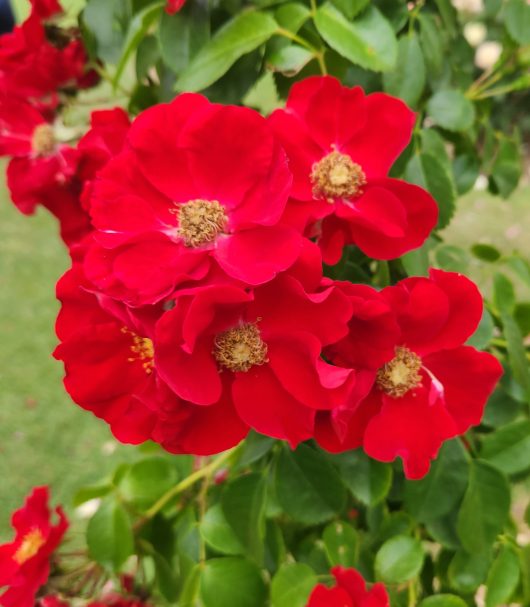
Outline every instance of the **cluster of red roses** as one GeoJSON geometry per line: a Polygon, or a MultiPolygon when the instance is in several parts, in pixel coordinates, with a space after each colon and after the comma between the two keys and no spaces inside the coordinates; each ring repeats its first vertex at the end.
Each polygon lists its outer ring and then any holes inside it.
{"type": "MultiPolygon", "coordinates": [[[[41,588],[46,584],[50,574],[50,563],[68,528],[68,522],[61,507],[57,507],[53,513],[58,521],[54,524],[49,506],[49,492],[47,487],[38,487],[33,490],[23,507],[15,512],[12,517],[12,522],[15,532],[15,536],[12,542],[0,546],[0,588],[6,585],[7,589],[0,595],[0,605],[4,607],[69,607],[69,603],[55,595],[46,596],[38,600],[35,606],[36,596],[41,588]]],[[[150,607],[138,599],[126,597],[122,595],[110,593],[95,602],[91,602],[87,607],[150,607]]]]}
{"type": "Polygon", "coordinates": [[[90,230],[90,222],[80,200],[82,185],[87,176],[82,147],[77,150],[59,141],[62,137],[67,138],[69,133],[62,128],[57,119],[59,112],[77,90],[93,86],[98,80],[96,72],[88,69],[88,58],[78,30],[74,28],[64,29],[54,23],[62,16],[62,9],[57,0],[31,0],[32,9],[29,18],[12,32],[0,37],[0,155],[11,157],[7,171],[8,184],[13,201],[24,214],[33,214],[36,205],[42,204],[60,219],[62,236],[67,243],[73,243],[90,230]]]}
{"type": "Polygon", "coordinates": [[[464,345],[481,320],[482,300],[477,288],[462,275],[432,270],[429,278],[409,278],[383,290],[322,277],[322,257],[328,265],[340,260],[344,246],[353,244],[373,259],[395,258],[423,243],[437,222],[437,204],[424,189],[386,175],[409,141],[416,116],[403,102],[384,94],[365,95],[361,88],[347,89],[331,77],[312,77],[294,85],[285,109],[277,111],[267,120],[248,108],[213,104],[198,94],[185,94],[144,111],[129,128],[123,112],[96,113],[92,128],[79,145],[91,159],[82,197],[90,212],[94,232],[72,247],[73,267],[58,283],[58,296],[63,305],[56,326],[61,343],[54,354],[66,364],[65,387],[77,403],[108,422],[119,441],[135,443],[153,439],[174,453],[212,454],[235,446],[251,429],[292,444],[312,438],[330,452],[362,447],[371,457],[388,462],[401,455],[408,478],[423,477],[443,441],[462,433],[480,421],[486,401],[502,371],[495,357],[464,345]]]}

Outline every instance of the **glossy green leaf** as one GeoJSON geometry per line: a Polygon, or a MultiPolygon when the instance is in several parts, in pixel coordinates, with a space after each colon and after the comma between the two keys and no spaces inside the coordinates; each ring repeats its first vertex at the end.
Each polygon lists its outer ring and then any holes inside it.
{"type": "Polygon", "coordinates": [[[277,23],[269,14],[255,11],[240,13],[223,26],[202,49],[182,73],[177,81],[176,88],[181,91],[199,91],[212,84],[227,72],[230,67],[241,57],[257,48],[265,42],[274,34],[278,27],[277,23]]]}
{"type": "Polygon", "coordinates": [[[478,157],[472,154],[463,154],[455,156],[453,163],[453,175],[456,188],[459,195],[463,195],[471,190],[475,184],[480,173],[480,161],[478,157]]]}
{"type": "Polygon", "coordinates": [[[221,505],[218,503],[212,506],[206,513],[200,524],[200,533],[206,543],[215,550],[221,554],[234,555],[243,555],[245,551],[237,536],[226,520],[221,505]]]}
{"type": "Polygon", "coordinates": [[[206,561],[200,577],[200,594],[204,607],[265,607],[267,596],[267,591],[260,570],[256,565],[245,559],[236,557],[226,557],[206,561]]]}
{"type": "Polygon", "coordinates": [[[530,420],[520,420],[500,428],[494,432],[485,436],[482,442],[481,457],[486,460],[506,474],[517,474],[530,469],[530,420]]]}
{"type": "Polygon", "coordinates": [[[504,14],[506,27],[510,35],[518,44],[525,45],[530,44],[530,5],[524,0],[507,0],[504,14]]]}
{"type": "Polygon", "coordinates": [[[113,490],[113,486],[110,484],[103,484],[101,485],[95,485],[91,486],[83,487],[77,491],[74,495],[72,502],[74,507],[80,506],[88,501],[102,497],[109,494],[113,490]]]}
{"type": "Polygon", "coordinates": [[[130,518],[122,506],[115,499],[108,499],[102,503],[99,509],[90,520],[87,527],[87,542],[89,553],[92,559],[104,567],[114,572],[118,572],[129,556],[133,554],[134,542],[130,518]]]}
{"type": "Polygon", "coordinates": [[[322,538],[327,555],[331,566],[340,565],[344,567],[353,567],[357,564],[359,539],[357,531],[350,525],[341,521],[331,522],[325,529],[322,538]]]}
{"type": "Polygon", "coordinates": [[[433,463],[429,472],[423,479],[416,481],[406,481],[404,506],[418,522],[428,522],[442,517],[450,512],[462,498],[466,489],[469,473],[469,467],[468,458],[459,440],[452,440],[443,445],[437,458],[433,463]]]}
{"type": "Polygon", "coordinates": [[[491,315],[485,307],[484,307],[480,323],[474,334],[467,340],[466,345],[469,345],[481,350],[485,349],[489,345],[494,334],[494,323],[491,315]]]}
{"type": "Polygon", "coordinates": [[[275,481],[277,498],[285,512],[298,522],[309,524],[316,524],[330,519],[344,507],[346,496],[346,491],[340,477],[334,468],[322,453],[302,444],[294,451],[284,448],[281,453],[277,464],[275,481]]]}
{"type": "Polygon", "coordinates": [[[128,471],[120,482],[120,492],[124,499],[129,502],[142,509],[146,509],[178,482],[178,475],[175,467],[168,459],[160,457],[149,457],[141,460],[135,463],[128,471]]]}
{"type": "Polygon", "coordinates": [[[331,457],[332,461],[339,467],[341,478],[356,499],[367,505],[372,506],[384,499],[390,490],[392,479],[392,467],[377,461],[369,457],[360,449],[335,455],[331,457]]]}
{"type": "Polygon", "coordinates": [[[304,4],[297,2],[288,2],[279,6],[275,12],[275,19],[280,26],[294,33],[296,33],[309,18],[311,13],[309,9],[304,4]]]}
{"type": "Polygon", "coordinates": [[[389,23],[373,5],[355,21],[350,21],[330,3],[326,1],[317,11],[314,18],[315,24],[320,34],[330,47],[354,64],[375,71],[385,71],[393,69],[397,60],[397,42],[393,31],[389,23]]]}
{"type": "Polygon", "coordinates": [[[439,210],[438,228],[440,229],[447,226],[451,220],[455,210],[455,204],[456,194],[453,182],[450,174],[438,158],[428,153],[420,153],[413,156],[407,165],[404,175],[404,179],[428,190],[436,200],[439,210]]]}
{"type": "Polygon", "coordinates": [[[208,41],[210,33],[209,15],[206,6],[200,3],[188,3],[183,9],[174,15],[170,15],[164,12],[160,22],[160,26],[158,30],[158,39],[161,56],[165,64],[176,74],[180,74],[208,41]]]}
{"type": "Polygon", "coordinates": [[[240,477],[228,484],[221,497],[221,504],[225,519],[250,558],[261,564],[264,551],[266,486],[265,479],[261,474],[251,474],[240,477]]]}
{"type": "Polygon", "coordinates": [[[402,583],[412,579],[417,576],[422,567],[424,558],[424,552],[421,543],[416,539],[406,536],[395,536],[384,543],[378,551],[375,558],[375,567],[377,578],[388,584],[402,583]]]}
{"type": "Polygon", "coordinates": [[[511,501],[510,488],[504,474],[487,462],[479,460],[475,460],[471,463],[469,484],[458,516],[457,531],[463,546],[469,553],[481,553],[487,551],[502,531],[507,520],[511,501]]]}
{"type": "Polygon", "coordinates": [[[271,597],[272,607],[305,607],[311,592],[318,581],[315,573],[308,565],[301,563],[291,563],[283,565],[273,578],[271,585],[271,597]]]}
{"type": "Polygon", "coordinates": [[[475,115],[475,110],[473,104],[458,90],[441,90],[433,95],[427,105],[427,110],[432,119],[441,127],[453,131],[464,131],[470,129],[474,123],[475,115]]]}
{"type": "Polygon", "coordinates": [[[512,547],[508,545],[503,545],[493,563],[488,575],[486,583],[487,589],[485,607],[496,607],[510,603],[513,595],[519,583],[520,577],[520,566],[518,556],[512,547]]]}
{"type": "Polygon", "coordinates": [[[421,601],[419,607],[467,607],[467,603],[461,598],[455,595],[449,594],[439,594],[428,597],[421,601]]]}
{"type": "Polygon", "coordinates": [[[499,250],[491,245],[482,243],[477,243],[470,248],[474,256],[483,261],[493,263],[499,260],[501,256],[501,254],[499,250]]]}
{"type": "Polygon", "coordinates": [[[124,43],[122,53],[115,72],[114,83],[116,86],[120,81],[126,66],[131,56],[136,50],[141,42],[146,36],[149,29],[156,20],[162,13],[165,2],[160,1],[148,6],[139,13],[134,16],[130,23],[124,43]]]}
{"type": "Polygon", "coordinates": [[[436,247],[434,254],[437,267],[447,271],[463,273],[466,273],[469,265],[470,257],[467,252],[467,251],[458,246],[447,244],[443,244],[436,247]]]}
{"type": "Polygon", "coordinates": [[[128,24],[130,17],[130,7],[126,0],[89,0],[83,12],[83,23],[90,31],[96,42],[96,51],[98,56],[106,62],[112,63],[116,64],[120,59],[125,41],[128,24]]]}
{"type": "Polygon", "coordinates": [[[422,11],[419,16],[420,32],[420,42],[424,57],[427,73],[431,76],[440,74],[444,61],[444,54],[443,43],[439,26],[433,16],[422,11]]]}
{"type": "Polygon", "coordinates": [[[269,69],[279,72],[287,76],[294,76],[308,64],[314,57],[313,53],[305,48],[295,44],[284,46],[278,49],[269,55],[267,62],[269,69]]]}
{"type": "Polygon", "coordinates": [[[406,103],[411,106],[415,106],[419,100],[425,87],[426,75],[425,64],[422,51],[417,36],[413,34],[412,35],[402,36],[398,42],[398,57],[395,69],[385,73],[383,77],[383,83],[385,92],[402,99],[406,103]]]}
{"type": "Polygon", "coordinates": [[[491,555],[489,551],[469,554],[463,550],[458,550],[451,561],[448,572],[450,586],[457,591],[466,594],[474,593],[481,584],[485,581],[491,561],[491,555]]]}
{"type": "Polygon", "coordinates": [[[332,0],[332,2],[348,19],[352,19],[368,6],[371,0],[332,0]]]}
{"type": "Polygon", "coordinates": [[[520,146],[518,142],[503,137],[500,143],[492,166],[490,175],[491,183],[495,192],[500,194],[504,198],[508,198],[516,188],[522,175],[522,164],[520,146]]]}

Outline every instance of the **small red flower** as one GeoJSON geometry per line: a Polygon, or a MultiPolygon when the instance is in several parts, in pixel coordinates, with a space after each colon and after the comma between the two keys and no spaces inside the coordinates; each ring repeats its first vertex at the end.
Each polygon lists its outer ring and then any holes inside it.
{"type": "MultiPolygon", "coordinates": [[[[353,370],[330,365],[321,358],[323,347],[340,339],[347,333],[347,322],[351,314],[349,303],[342,293],[332,286],[308,293],[298,278],[284,273],[269,283],[250,291],[236,284],[211,285],[181,293],[170,310],[158,321],[155,333],[155,363],[162,378],[180,397],[207,409],[225,399],[233,403],[242,420],[260,433],[289,441],[293,445],[312,437],[316,411],[332,409],[353,396],[356,376],[353,370]]],[[[295,268],[299,278],[304,273],[295,268]]]]}
{"type": "Polygon", "coordinates": [[[31,0],[32,14],[36,15],[40,20],[46,20],[57,15],[62,13],[63,10],[58,0],[31,0]]]}
{"type": "Polygon", "coordinates": [[[352,568],[348,569],[338,566],[331,570],[336,582],[335,586],[329,588],[321,584],[317,585],[312,592],[306,607],[389,607],[389,597],[383,584],[379,583],[374,584],[369,591],[366,588],[366,584],[359,572],[352,568]]]}
{"type": "MultiPolygon", "coordinates": [[[[365,399],[342,412],[342,426],[337,426],[330,417],[321,416],[317,423],[316,438],[323,447],[334,452],[363,447],[369,456],[388,463],[399,456],[403,459],[406,477],[416,479],[425,475],[444,441],[464,433],[472,426],[480,423],[486,402],[503,372],[499,361],[491,354],[463,345],[476,329],[481,318],[483,305],[481,296],[475,285],[462,275],[431,269],[430,278],[408,278],[380,293],[394,312],[399,328],[392,356],[377,370],[373,387],[365,399]]],[[[343,362],[362,345],[368,333],[351,330],[349,347],[340,346],[339,360],[343,362]]]]}
{"type": "Polygon", "coordinates": [[[0,155],[8,155],[13,157],[8,166],[7,173],[7,180],[13,202],[22,213],[33,214],[37,205],[43,205],[59,219],[62,237],[69,246],[76,243],[91,230],[89,215],[81,208],[79,200],[80,184],[75,176],[80,155],[76,150],[57,141],[53,125],[48,122],[38,110],[28,103],[5,99],[0,99],[0,155]]]}
{"type": "Polygon", "coordinates": [[[293,85],[285,109],[273,112],[269,121],[288,155],[293,176],[292,199],[287,208],[287,218],[303,229],[311,236],[318,235],[325,263],[334,264],[340,259],[344,245],[354,243],[367,255],[377,259],[391,259],[420,246],[435,226],[438,212],[436,202],[426,191],[414,185],[387,177],[391,166],[409,142],[416,116],[403,102],[381,92],[366,96],[360,87],[348,88],[332,77],[312,77],[293,85]]]}
{"type": "Polygon", "coordinates": [[[174,14],[180,11],[183,7],[186,1],[187,0],[167,0],[167,3],[165,9],[168,14],[174,14]]]}
{"type": "Polygon", "coordinates": [[[119,298],[132,305],[152,303],[170,295],[182,282],[200,280],[213,267],[220,268],[231,277],[253,285],[265,283],[294,263],[300,251],[302,241],[298,232],[278,223],[285,207],[291,181],[286,158],[267,123],[258,113],[245,108],[212,104],[200,95],[182,94],[169,104],[162,104],[149,109],[136,119],[128,135],[129,148],[110,162],[100,173],[91,203],[91,212],[98,244],[87,256],[85,269],[89,279],[111,296],[119,298]]]}
{"type": "Polygon", "coordinates": [[[55,510],[58,520],[57,524],[52,524],[50,510],[48,506],[49,494],[47,486],[34,489],[31,495],[27,498],[24,506],[12,515],[12,524],[16,532],[13,542],[0,546],[0,587],[5,586],[9,587],[0,596],[0,606],[5,607],[34,607],[35,596],[40,587],[44,585],[48,578],[50,570],[50,557],[59,544],[68,527],[68,523],[62,509],[58,506],[55,510]]]}
{"type": "Polygon", "coordinates": [[[133,311],[107,298],[96,296],[84,289],[85,281],[80,267],[77,263],[58,283],[57,294],[62,306],[56,325],[57,334],[62,343],[57,347],[54,356],[65,363],[66,376],[64,381],[66,390],[77,404],[105,420],[119,441],[136,444],[151,439],[157,441],[169,451],[207,455],[228,449],[242,440],[248,431],[248,427],[237,416],[231,403],[226,399],[213,407],[198,407],[183,401],[173,394],[160,378],[154,360],[153,334],[155,322],[164,311],[161,307],[147,307],[133,311]],[[221,424],[224,432],[218,432],[221,424]]]}

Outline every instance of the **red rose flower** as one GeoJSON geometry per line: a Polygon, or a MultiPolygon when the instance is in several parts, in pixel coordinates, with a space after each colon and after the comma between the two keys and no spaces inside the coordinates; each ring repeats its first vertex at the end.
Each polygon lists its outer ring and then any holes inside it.
{"type": "Polygon", "coordinates": [[[182,282],[203,278],[211,267],[219,267],[231,277],[253,285],[267,282],[294,262],[300,251],[302,237],[294,230],[278,223],[284,210],[291,182],[286,158],[267,123],[258,113],[245,108],[212,104],[200,95],[183,94],[172,102],[148,109],[134,122],[128,135],[129,149],[116,157],[100,173],[91,203],[91,211],[98,244],[87,256],[86,273],[90,280],[107,293],[132,305],[152,303],[170,295],[182,282]]]}
{"type": "Polygon", "coordinates": [[[174,14],[181,10],[184,5],[186,1],[187,0],[167,0],[167,3],[165,9],[168,14],[174,14]]]}
{"type": "Polygon", "coordinates": [[[63,10],[58,0],[31,0],[32,14],[36,15],[40,20],[46,20],[57,15],[62,13],[63,10]]]}
{"type": "Polygon", "coordinates": [[[12,515],[12,524],[16,532],[13,542],[0,546],[0,587],[5,586],[9,587],[0,596],[0,604],[4,607],[33,607],[35,602],[35,596],[40,587],[44,585],[48,578],[50,569],[50,556],[58,546],[68,526],[67,520],[61,508],[57,507],[55,511],[58,517],[57,525],[52,524],[50,511],[48,506],[49,494],[47,486],[34,489],[31,495],[27,498],[24,506],[12,515]]]}
{"type": "Polygon", "coordinates": [[[355,371],[328,364],[321,357],[323,347],[340,339],[347,333],[347,323],[351,313],[349,302],[341,292],[332,286],[312,292],[307,292],[299,280],[306,280],[311,275],[297,266],[293,269],[299,278],[284,273],[269,283],[250,291],[236,284],[213,285],[181,292],[173,307],[158,321],[155,333],[155,362],[159,373],[177,395],[206,409],[226,399],[232,402],[244,422],[262,434],[288,440],[292,446],[313,436],[315,414],[319,410],[328,410],[355,396],[355,371]]]}
{"type": "Polygon", "coordinates": [[[374,584],[369,591],[366,588],[366,584],[359,572],[354,569],[348,569],[338,566],[331,570],[336,581],[335,587],[329,588],[321,584],[317,585],[312,592],[306,607],[389,607],[389,597],[383,584],[379,583],[374,584]]]}
{"type": "MultiPolygon", "coordinates": [[[[482,315],[482,299],[475,285],[462,275],[431,269],[430,278],[408,278],[380,293],[394,311],[399,328],[393,357],[378,369],[374,385],[369,395],[359,404],[349,407],[348,425],[340,434],[331,431],[334,421],[321,415],[317,423],[316,438],[323,447],[334,452],[363,447],[368,455],[381,461],[390,462],[399,456],[403,459],[406,477],[416,479],[425,475],[444,441],[464,433],[472,426],[480,423],[486,402],[502,373],[502,367],[494,356],[463,344],[475,332],[482,315]]],[[[339,360],[343,361],[366,340],[366,332],[351,331],[349,349],[341,348],[339,360]]]]}
{"type": "Polygon", "coordinates": [[[366,96],[360,87],[346,88],[332,77],[312,77],[293,85],[285,109],[275,111],[268,120],[287,153],[294,180],[286,216],[302,228],[307,227],[309,236],[318,235],[325,262],[332,264],[340,260],[344,244],[354,243],[368,256],[378,259],[391,259],[420,246],[437,223],[437,204],[426,191],[414,185],[387,177],[390,167],[409,142],[416,116],[402,101],[382,93],[376,93],[366,96]]]}
{"type": "Polygon", "coordinates": [[[66,389],[76,403],[106,421],[119,441],[136,444],[152,438],[170,451],[207,455],[228,449],[242,440],[248,431],[248,427],[237,416],[231,403],[226,399],[211,408],[198,407],[178,399],[162,381],[154,364],[153,335],[155,321],[164,312],[161,307],[147,307],[133,311],[109,299],[96,296],[84,289],[84,279],[79,265],[75,265],[58,283],[57,294],[62,306],[56,325],[57,334],[62,343],[57,347],[54,356],[65,363],[66,376],[64,381],[66,389]],[[223,428],[222,434],[218,430],[220,423],[223,428]]]}
{"type": "Polygon", "coordinates": [[[13,202],[22,213],[33,214],[37,205],[43,205],[59,219],[62,237],[68,245],[76,243],[91,230],[89,215],[81,208],[79,200],[80,184],[75,176],[79,157],[78,151],[56,141],[53,125],[47,122],[39,111],[29,104],[21,101],[2,99],[0,103],[0,155],[9,155],[14,157],[9,163],[7,171],[7,180],[13,202]]]}

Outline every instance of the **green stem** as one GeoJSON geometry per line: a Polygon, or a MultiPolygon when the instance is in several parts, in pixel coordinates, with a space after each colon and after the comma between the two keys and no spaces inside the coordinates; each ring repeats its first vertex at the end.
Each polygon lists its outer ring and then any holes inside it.
{"type": "Polygon", "coordinates": [[[324,76],[328,73],[324,58],[324,49],[320,50],[315,47],[301,37],[286,29],[282,28],[278,28],[276,31],[276,34],[284,37],[298,44],[311,51],[312,54],[319,64],[320,71],[324,76]]]}
{"type": "Polygon", "coordinates": [[[137,523],[137,527],[142,525],[155,516],[173,499],[178,495],[192,486],[198,481],[211,475],[229,459],[234,454],[238,447],[225,452],[205,466],[184,479],[165,493],[145,514],[137,523]]]}

